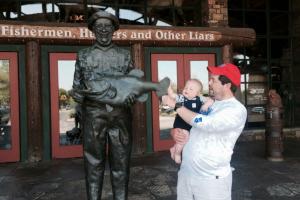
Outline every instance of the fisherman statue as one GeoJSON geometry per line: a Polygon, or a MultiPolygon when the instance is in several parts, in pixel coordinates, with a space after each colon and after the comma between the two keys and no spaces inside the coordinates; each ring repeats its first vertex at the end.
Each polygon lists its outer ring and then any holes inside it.
{"type": "Polygon", "coordinates": [[[144,102],[147,98],[146,94],[150,91],[155,91],[159,97],[167,93],[167,89],[170,83],[168,78],[163,79],[160,83],[155,83],[142,81],[143,71],[133,68],[130,51],[121,48],[112,43],[113,32],[119,29],[119,20],[113,15],[103,11],[98,11],[91,16],[88,21],[88,28],[95,34],[96,40],[94,45],[79,51],[76,60],[72,95],[75,101],[82,105],[82,125],[84,154],[83,152],[86,177],[86,185],[87,195],[89,200],[99,200],[101,197],[106,157],[107,155],[109,162],[112,188],[114,200],[124,200],[128,198],[129,165],[132,146],[132,128],[131,107],[137,101],[144,102]]]}

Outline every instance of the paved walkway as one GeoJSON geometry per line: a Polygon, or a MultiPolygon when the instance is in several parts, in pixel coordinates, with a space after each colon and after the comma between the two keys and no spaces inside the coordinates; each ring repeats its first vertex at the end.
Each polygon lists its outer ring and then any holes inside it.
{"type": "MultiPolygon", "coordinates": [[[[233,200],[300,200],[300,141],[294,140],[284,141],[285,151],[285,161],[276,163],[268,161],[264,158],[264,141],[244,142],[238,142],[236,146],[232,162],[232,166],[236,169],[233,176],[233,200]]],[[[85,189],[83,163],[81,159],[64,159],[30,164],[26,163],[0,164],[0,200],[85,200],[85,189]]],[[[178,166],[169,158],[168,152],[162,152],[132,159],[131,172],[129,191],[129,200],[176,200],[176,186],[178,166]]],[[[109,179],[109,173],[107,170],[104,185],[103,199],[107,200],[112,199],[112,196],[109,179]]]]}

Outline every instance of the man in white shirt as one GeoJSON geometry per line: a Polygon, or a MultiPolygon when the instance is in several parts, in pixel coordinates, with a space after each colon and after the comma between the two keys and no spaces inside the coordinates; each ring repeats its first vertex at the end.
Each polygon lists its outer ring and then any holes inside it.
{"type": "MultiPolygon", "coordinates": [[[[163,103],[171,107],[174,107],[179,116],[192,126],[188,143],[184,147],[180,169],[178,173],[177,194],[177,200],[231,200],[232,172],[230,164],[234,146],[244,127],[247,115],[246,109],[234,96],[234,92],[240,85],[241,76],[238,67],[232,64],[228,63],[215,67],[211,66],[207,68],[210,74],[209,87],[212,92],[215,103],[211,106],[211,110],[208,116],[193,112],[166,96],[163,97],[163,103]]],[[[179,129],[173,129],[172,134],[175,141],[179,143],[185,141],[185,135],[181,133],[179,129]]]]}

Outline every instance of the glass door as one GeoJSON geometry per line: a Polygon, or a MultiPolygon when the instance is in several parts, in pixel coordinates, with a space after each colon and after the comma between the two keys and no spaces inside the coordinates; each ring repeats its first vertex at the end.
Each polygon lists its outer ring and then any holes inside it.
{"type": "MultiPolygon", "coordinates": [[[[203,93],[208,95],[208,77],[207,66],[211,65],[215,65],[215,54],[152,54],[151,59],[152,81],[156,82],[162,79],[166,76],[170,78],[171,82],[171,87],[176,93],[181,92],[183,88],[186,81],[191,78],[195,78],[200,80],[203,85],[203,93]]],[[[173,123],[176,115],[175,111],[167,106],[163,106],[157,96],[153,92],[152,99],[152,111],[153,133],[153,145],[154,151],[160,151],[169,149],[174,143],[170,135],[170,131],[173,126],[173,123]]]]}
{"type": "Polygon", "coordinates": [[[18,69],[18,61],[17,63],[18,56],[16,52],[0,52],[0,162],[12,162],[19,161],[20,157],[19,131],[19,104],[18,69]]]}
{"type": "MultiPolygon", "coordinates": [[[[176,114],[173,109],[172,109],[167,106],[163,106],[158,98],[154,92],[152,98],[152,111],[153,133],[153,145],[154,151],[158,151],[165,150],[173,145],[174,143],[170,136],[170,131],[173,126],[174,119],[176,114]]],[[[171,81],[171,86],[176,92],[178,88],[183,88],[184,82],[184,76],[182,75],[183,69],[183,54],[151,54],[152,76],[152,81],[157,82],[165,77],[169,77],[171,81]]]]}
{"type": "Polygon", "coordinates": [[[203,94],[208,96],[209,90],[208,84],[209,80],[207,66],[214,66],[215,64],[215,55],[213,54],[184,54],[184,66],[186,66],[184,69],[185,81],[192,78],[193,79],[197,79],[201,81],[203,85],[203,94]]]}
{"type": "Polygon", "coordinates": [[[81,117],[81,110],[80,105],[75,102],[69,94],[70,90],[72,89],[73,77],[75,69],[76,53],[50,53],[50,79],[51,101],[51,130],[52,152],[52,158],[60,158],[81,157],[83,149],[82,148],[82,142],[81,125],[80,121],[81,117]]]}

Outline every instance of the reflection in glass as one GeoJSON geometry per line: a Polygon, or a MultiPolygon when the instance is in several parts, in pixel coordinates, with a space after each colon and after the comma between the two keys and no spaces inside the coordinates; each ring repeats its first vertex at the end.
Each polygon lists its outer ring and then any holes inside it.
{"type": "Polygon", "coordinates": [[[270,31],[272,35],[288,35],[289,33],[289,28],[290,24],[289,21],[289,17],[288,13],[276,12],[271,12],[270,17],[270,31]]]}
{"type": "Polygon", "coordinates": [[[10,83],[9,76],[9,60],[0,60],[0,149],[11,149],[12,145],[11,136],[11,130],[10,111],[10,89],[9,87],[10,83]]]}
{"type": "Polygon", "coordinates": [[[271,39],[271,58],[281,59],[285,59],[289,57],[290,53],[291,46],[291,42],[290,39],[271,39]]]}
{"type": "Polygon", "coordinates": [[[203,88],[203,94],[208,94],[209,92],[208,81],[209,83],[207,67],[208,65],[208,61],[190,61],[190,67],[191,65],[190,72],[190,77],[193,79],[197,79],[202,82],[203,88]]]}
{"type": "Polygon", "coordinates": [[[243,1],[239,0],[228,0],[228,8],[231,9],[242,9],[243,7],[243,1]]]}
{"type": "Polygon", "coordinates": [[[241,83],[240,87],[236,93],[236,96],[238,99],[239,100],[244,104],[246,104],[246,100],[245,98],[247,94],[246,93],[246,88],[248,88],[248,83],[247,83],[249,80],[249,75],[248,73],[246,74],[241,74],[241,83]],[[239,93],[238,91],[240,91],[240,96],[237,96],[238,92],[239,93]]]}
{"type": "MultiPolygon", "coordinates": [[[[160,135],[160,139],[162,140],[166,140],[170,139],[170,129],[173,128],[173,124],[175,117],[176,114],[173,109],[167,106],[163,106],[160,101],[159,106],[159,117],[160,135]]],[[[171,86],[173,90],[173,91],[177,93],[177,62],[175,61],[158,61],[158,75],[159,81],[165,77],[169,77],[171,82],[171,86]]]]}
{"type": "Polygon", "coordinates": [[[229,10],[228,13],[228,22],[231,28],[232,27],[242,27],[244,26],[243,21],[243,12],[241,11],[229,10]]]}
{"type": "Polygon", "coordinates": [[[255,106],[251,107],[253,106],[247,108],[248,118],[248,122],[264,122],[265,120],[265,106],[261,105],[259,106],[255,106]]]}
{"type": "Polygon", "coordinates": [[[267,100],[267,87],[266,83],[248,83],[247,92],[247,101],[248,105],[257,105],[266,104],[267,100]]]}
{"type": "Polygon", "coordinates": [[[59,91],[59,115],[60,145],[67,145],[82,144],[81,126],[80,122],[81,116],[81,109],[80,105],[75,102],[69,94],[72,87],[73,80],[73,76],[75,69],[75,61],[63,60],[58,61],[58,69],[59,91]]]}
{"type": "Polygon", "coordinates": [[[236,91],[235,95],[240,102],[244,104],[246,103],[245,100],[245,90],[246,84],[242,83],[241,84],[239,89],[241,90],[237,90],[237,93],[236,91]],[[239,94],[240,92],[240,96],[239,94]]]}
{"type": "Polygon", "coordinates": [[[252,1],[254,0],[247,0],[246,3],[246,9],[257,9],[255,10],[260,9],[265,9],[266,7],[266,0],[252,1]]]}
{"type": "MultiPolygon", "coordinates": [[[[253,61],[252,57],[255,57],[257,59],[261,58],[265,59],[267,56],[267,39],[265,38],[257,38],[254,45],[251,46],[246,48],[246,55],[249,56],[253,61]]],[[[240,52],[243,52],[243,49],[241,49],[240,52]]]]}
{"type": "Polygon", "coordinates": [[[257,35],[265,35],[267,31],[267,20],[265,11],[261,10],[263,11],[253,11],[246,12],[245,17],[245,23],[244,27],[247,27],[255,29],[257,35]]]}

